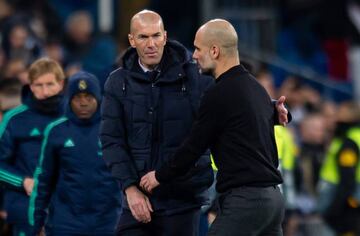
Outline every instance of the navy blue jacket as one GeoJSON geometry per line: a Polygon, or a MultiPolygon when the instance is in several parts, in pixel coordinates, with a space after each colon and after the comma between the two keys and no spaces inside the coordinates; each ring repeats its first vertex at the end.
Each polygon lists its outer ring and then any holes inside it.
{"type": "Polygon", "coordinates": [[[34,98],[28,87],[24,87],[22,101],[23,105],[17,107],[7,112],[0,125],[0,181],[8,186],[6,190],[4,198],[4,209],[8,212],[7,221],[13,223],[28,223],[27,214],[29,199],[23,187],[23,180],[26,176],[32,178],[39,158],[41,144],[45,127],[51,122],[57,119],[63,114],[62,96],[57,95],[41,103],[34,98]]]}
{"type": "MultiPolygon", "coordinates": [[[[98,136],[100,123],[100,109],[89,119],[80,121],[71,110],[69,103],[67,104],[65,117],[56,120],[46,128],[39,163],[35,173],[35,185],[30,202],[29,213],[30,225],[34,226],[37,233],[45,223],[47,233],[59,235],[77,234],[94,235],[104,235],[113,234],[120,211],[121,197],[120,188],[107,167],[102,157],[101,144],[98,136]]],[[[68,88],[72,86],[73,79],[70,77],[68,88]]],[[[66,95],[65,101],[70,101],[70,97],[66,95]]]]}
{"type": "MultiPolygon", "coordinates": [[[[202,94],[214,82],[211,78],[200,75],[196,64],[192,63],[190,55],[182,45],[173,41],[168,41],[165,47],[163,57],[159,67],[155,73],[147,75],[143,72],[138,63],[138,57],[135,49],[129,49],[123,59],[123,67],[111,73],[105,85],[105,92],[102,105],[102,122],[100,135],[103,146],[104,159],[110,167],[114,177],[119,180],[123,190],[132,185],[138,185],[141,177],[146,173],[160,166],[163,162],[168,160],[190,131],[202,94]]],[[[204,200],[202,193],[213,183],[213,175],[210,163],[209,153],[205,153],[196,164],[191,167],[186,175],[179,178],[167,185],[160,185],[149,197],[155,214],[169,215],[200,206],[204,200]]],[[[124,206],[127,207],[127,203],[123,202],[124,206]]]]}

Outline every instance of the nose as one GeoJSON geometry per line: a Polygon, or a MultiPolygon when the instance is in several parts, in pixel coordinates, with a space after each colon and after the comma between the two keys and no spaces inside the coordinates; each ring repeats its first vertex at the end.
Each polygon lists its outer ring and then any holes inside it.
{"type": "Polygon", "coordinates": [[[151,37],[149,37],[147,45],[148,47],[152,47],[156,44],[154,44],[154,39],[151,37]]]}
{"type": "Polygon", "coordinates": [[[193,59],[196,60],[197,60],[197,54],[195,50],[192,56],[193,59]]]}
{"type": "Polygon", "coordinates": [[[51,96],[51,92],[49,88],[45,86],[44,86],[42,90],[44,98],[47,98],[51,96]]]}
{"type": "Polygon", "coordinates": [[[81,107],[85,107],[88,106],[88,102],[86,98],[82,97],[79,99],[79,103],[81,107]]]}

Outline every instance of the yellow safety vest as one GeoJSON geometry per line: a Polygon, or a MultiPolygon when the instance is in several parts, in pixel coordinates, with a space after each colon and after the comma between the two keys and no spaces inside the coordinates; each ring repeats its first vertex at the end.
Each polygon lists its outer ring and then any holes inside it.
{"type": "Polygon", "coordinates": [[[277,147],[278,155],[282,167],[286,170],[291,170],[294,168],[295,164],[295,158],[297,154],[297,147],[294,140],[292,133],[285,127],[281,126],[275,126],[274,130],[275,134],[275,138],[277,147]]]}
{"type": "MultiPolygon", "coordinates": [[[[334,138],[331,143],[320,171],[320,178],[335,185],[339,183],[340,179],[339,180],[338,166],[336,158],[336,156],[342,146],[343,142],[344,141],[339,138],[334,138]]],[[[346,136],[350,139],[356,143],[360,151],[360,128],[358,127],[354,127],[356,128],[352,128],[348,131],[346,136]]],[[[360,183],[360,164],[359,160],[356,167],[356,183],[360,183]]]]}

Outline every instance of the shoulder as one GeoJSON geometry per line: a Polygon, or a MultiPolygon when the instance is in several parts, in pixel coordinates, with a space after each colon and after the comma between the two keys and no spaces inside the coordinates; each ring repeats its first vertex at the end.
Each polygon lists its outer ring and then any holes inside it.
{"type": "Polygon", "coordinates": [[[63,117],[60,118],[48,124],[46,128],[45,127],[44,136],[46,137],[50,135],[50,133],[53,133],[58,131],[63,131],[64,129],[64,127],[63,127],[66,121],[67,123],[68,119],[69,118],[63,117]]]}
{"type": "Polygon", "coordinates": [[[1,137],[4,131],[9,124],[9,123],[14,122],[16,122],[27,110],[28,112],[28,107],[25,105],[21,105],[19,106],[14,108],[5,113],[5,114],[0,124],[0,137],[1,137]]]}
{"type": "Polygon", "coordinates": [[[28,106],[24,105],[20,105],[12,109],[5,113],[5,115],[4,115],[2,123],[5,121],[8,121],[16,117],[18,117],[23,114],[27,111],[29,110],[28,106]]]}
{"type": "Polygon", "coordinates": [[[120,86],[122,86],[123,83],[126,77],[128,76],[129,72],[121,67],[111,72],[108,77],[105,83],[105,92],[107,92],[111,91],[120,86]]]}

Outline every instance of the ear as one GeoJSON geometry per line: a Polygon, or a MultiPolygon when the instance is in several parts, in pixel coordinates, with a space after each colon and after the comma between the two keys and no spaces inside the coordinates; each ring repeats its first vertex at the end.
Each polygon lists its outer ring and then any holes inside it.
{"type": "Polygon", "coordinates": [[[128,39],[131,46],[131,47],[136,48],[136,47],[133,35],[132,34],[128,34],[128,39]]]}
{"type": "Polygon", "coordinates": [[[216,45],[212,45],[210,48],[210,57],[213,59],[217,59],[219,57],[220,53],[220,48],[216,45]]]}
{"type": "Polygon", "coordinates": [[[29,86],[32,93],[34,94],[34,86],[31,82],[29,85],[29,86]]]}
{"type": "Polygon", "coordinates": [[[65,85],[65,79],[62,79],[57,82],[61,85],[62,89],[60,90],[63,90],[65,85]]]}
{"type": "Polygon", "coordinates": [[[167,39],[167,31],[164,31],[164,47],[166,45],[167,39]]]}

